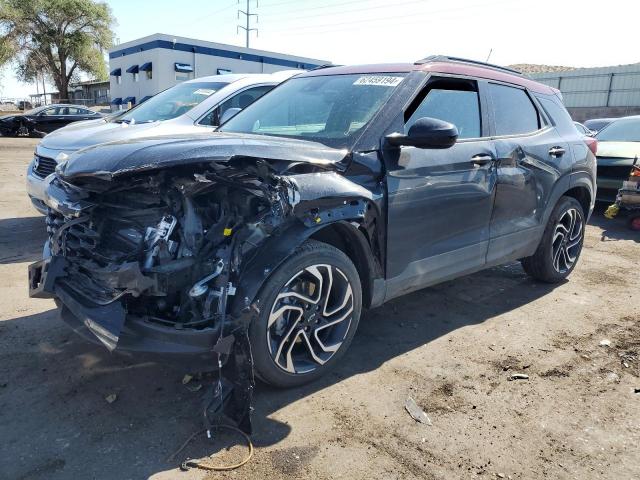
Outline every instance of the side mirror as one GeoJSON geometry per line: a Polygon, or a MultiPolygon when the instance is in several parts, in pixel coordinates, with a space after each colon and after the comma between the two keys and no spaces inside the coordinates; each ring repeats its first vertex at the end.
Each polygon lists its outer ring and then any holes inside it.
{"type": "Polygon", "coordinates": [[[449,148],[455,144],[459,134],[456,126],[448,122],[430,117],[424,117],[419,119],[410,127],[407,135],[396,133],[391,134],[386,137],[387,142],[394,146],[412,146],[424,149],[445,149],[449,148]]]}
{"type": "Polygon", "coordinates": [[[228,108],[222,115],[220,119],[220,125],[224,124],[227,121],[233,117],[243,109],[240,108],[235,107],[231,108],[228,108]]]}

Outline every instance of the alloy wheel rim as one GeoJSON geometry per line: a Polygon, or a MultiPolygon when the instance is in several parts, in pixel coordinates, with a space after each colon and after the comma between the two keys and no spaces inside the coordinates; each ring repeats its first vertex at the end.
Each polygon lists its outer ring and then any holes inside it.
{"type": "Polygon", "coordinates": [[[577,259],[583,234],[583,224],[581,214],[574,208],[569,208],[559,219],[554,229],[552,243],[552,256],[553,268],[559,273],[564,274],[572,268],[577,259]]]}
{"type": "Polygon", "coordinates": [[[267,332],[267,343],[272,360],[281,369],[290,374],[304,374],[312,372],[330,360],[340,348],[349,330],[354,310],[353,289],[346,275],[337,267],[325,264],[317,264],[305,268],[297,273],[285,284],[276,297],[268,317],[267,332]]]}

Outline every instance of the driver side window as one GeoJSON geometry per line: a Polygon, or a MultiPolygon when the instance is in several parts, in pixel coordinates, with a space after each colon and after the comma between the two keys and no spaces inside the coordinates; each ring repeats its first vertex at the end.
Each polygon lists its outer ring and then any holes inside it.
{"type": "Polygon", "coordinates": [[[51,107],[53,108],[45,109],[41,114],[41,115],[46,116],[52,116],[59,115],[59,107],[51,107]]]}
{"type": "Polygon", "coordinates": [[[405,135],[416,120],[425,117],[430,117],[452,123],[457,127],[459,134],[459,139],[482,137],[479,99],[475,82],[463,81],[458,87],[455,82],[438,80],[430,84],[424,92],[414,101],[414,105],[419,102],[413,111],[411,107],[407,112],[409,116],[405,123],[405,135]]]}
{"type": "Polygon", "coordinates": [[[274,88],[274,85],[266,85],[250,88],[242,91],[228,99],[212,110],[199,122],[200,125],[213,126],[218,126],[225,111],[230,108],[239,108],[244,109],[256,100],[274,88]]]}

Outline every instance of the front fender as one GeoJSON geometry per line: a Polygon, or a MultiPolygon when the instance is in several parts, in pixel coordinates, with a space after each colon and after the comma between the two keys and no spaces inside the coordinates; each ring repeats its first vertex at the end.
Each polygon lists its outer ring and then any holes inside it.
{"type": "Polygon", "coordinates": [[[374,196],[372,192],[334,172],[289,175],[288,179],[295,185],[298,194],[295,198],[292,215],[284,221],[280,229],[261,243],[250,255],[239,275],[237,293],[232,303],[231,314],[238,315],[252,304],[266,280],[302,243],[319,231],[329,226],[344,223],[355,229],[369,223],[367,217],[379,216],[376,208],[370,208],[374,196]]]}

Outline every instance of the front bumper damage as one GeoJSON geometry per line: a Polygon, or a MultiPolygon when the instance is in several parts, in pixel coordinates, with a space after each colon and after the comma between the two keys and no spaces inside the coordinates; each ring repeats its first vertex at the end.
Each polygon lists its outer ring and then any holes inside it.
{"type": "MultiPolygon", "coordinates": [[[[256,298],[262,283],[304,240],[330,222],[348,222],[352,229],[365,224],[376,209],[371,208],[372,192],[323,167],[307,166],[302,173],[286,174],[262,159],[244,157],[233,161],[192,165],[149,172],[147,164],[139,171],[128,171],[120,178],[100,172],[70,179],[58,174],[49,183],[44,199],[49,208],[47,223],[51,256],[29,266],[30,297],[56,299],[61,317],[77,334],[114,352],[179,362],[181,366],[195,370],[218,370],[220,384],[232,386],[232,394],[225,390],[224,413],[246,431],[250,431],[251,396],[254,383],[248,327],[261,310],[256,298]]],[[[280,167],[286,171],[289,166],[283,161],[280,167]]]]}
{"type": "Polygon", "coordinates": [[[161,356],[165,359],[172,358],[181,362],[191,363],[194,367],[205,368],[212,366],[212,347],[220,335],[220,330],[216,326],[203,330],[180,330],[151,323],[135,315],[128,316],[121,302],[116,301],[105,305],[87,305],[65,281],[68,262],[63,256],[54,256],[29,265],[29,295],[33,298],[55,298],[60,308],[60,316],[75,332],[91,342],[102,344],[110,351],[128,352],[161,356]]]}
{"type": "Polygon", "coordinates": [[[89,304],[66,283],[68,261],[62,256],[56,255],[31,264],[28,268],[29,294],[31,298],[54,298],[59,309],[59,316],[74,332],[89,342],[104,345],[109,351],[127,355],[134,355],[138,359],[158,360],[178,364],[187,371],[218,371],[219,382],[206,393],[207,399],[205,406],[204,419],[207,430],[211,428],[209,416],[211,406],[216,415],[224,415],[235,422],[244,432],[251,433],[252,394],[254,385],[253,367],[246,327],[237,328],[237,325],[248,325],[257,311],[255,307],[245,309],[235,320],[236,328],[224,336],[219,324],[203,330],[181,330],[151,323],[138,316],[128,315],[122,302],[116,301],[103,305],[89,304]]]}

